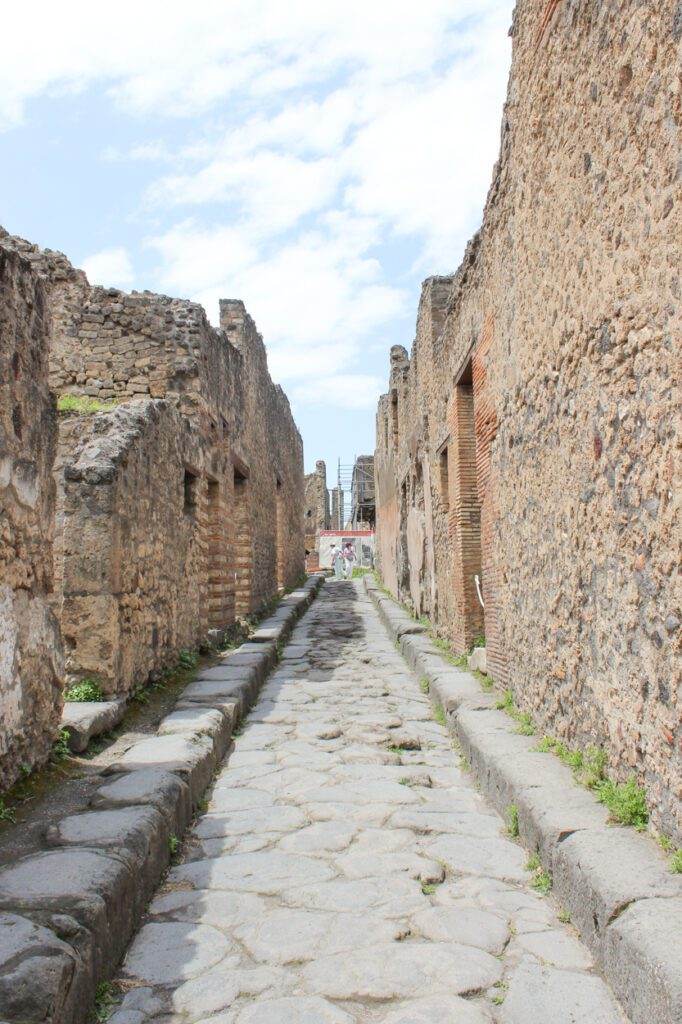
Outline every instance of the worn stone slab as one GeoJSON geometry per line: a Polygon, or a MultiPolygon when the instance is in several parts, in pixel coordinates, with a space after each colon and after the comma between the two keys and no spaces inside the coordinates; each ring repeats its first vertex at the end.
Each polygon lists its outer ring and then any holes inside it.
{"type": "Polygon", "coordinates": [[[158,735],[204,735],[210,737],[213,742],[216,757],[219,761],[225,754],[232,732],[233,715],[225,714],[222,709],[186,706],[175,710],[161,720],[158,729],[158,735]]]}
{"type": "Polygon", "coordinates": [[[114,809],[90,811],[66,817],[57,825],[50,826],[46,833],[46,841],[50,846],[89,847],[99,848],[113,852],[127,863],[138,879],[137,893],[140,912],[168,864],[169,856],[168,842],[169,830],[167,821],[156,808],[148,806],[135,806],[114,809]]]}
{"type": "Polygon", "coordinates": [[[354,1024],[354,1018],[344,1011],[326,1000],[317,997],[290,996],[271,1000],[261,1001],[242,1010],[234,1019],[235,1024],[354,1024]]]}
{"type": "Polygon", "coordinates": [[[92,996],[91,986],[84,966],[75,950],[52,931],[16,914],[0,912],[0,1018],[4,1021],[21,1021],[25,1024],[35,1024],[51,1019],[62,1020],[73,1014],[80,1001],[88,1003],[92,996]]]}
{"type": "Polygon", "coordinates": [[[52,850],[21,859],[15,864],[0,870],[0,910],[31,913],[47,920],[52,914],[69,915],[83,926],[87,934],[81,943],[93,976],[97,977],[118,960],[134,927],[136,910],[139,906],[137,880],[124,861],[103,851],[76,848],[52,850]]]}
{"type": "Polygon", "coordinates": [[[194,978],[219,962],[235,948],[228,938],[217,929],[208,925],[186,922],[150,922],[143,927],[125,958],[123,973],[139,981],[162,985],[194,978]]]}
{"type": "Polygon", "coordinates": [[[112,701],[83,702],[69,701],[65,702],[62,713],[61,727],[69,732],[69,747],[75,754],[85,751],[91,739],[111,730],[124,718],[127,702],[123,699],[112,701]]]}
{"type": "Polygon", "coordinates": [[[600,951],[600,959],[609,976],[618,975],[618,989],[624,1006],[633,1019],[666,1024],[682,1021],[682,898],[653,898],[640,900],[630,905],[607,927],[600,951]]]}
{"type": "Polygon", "coordinates": [[[123,774],[100,786],[89,802],[94,809],[110,809],[135,805],[151,805],[162,813],[171,827],[171,831],[177,835],[182,833],[191,820],[192,810],[189,785],[179,775],[161,768],[149,768],[123,774]]]}
{"type": "Polygon", "coordinates": [[[193,805],[196,803],[210,781],[216,762],[212,738],[199,734],[192,735],[178,735],[158,736],[143,740],[135,744],[115,762],[108,766],[106,774],[111,774],[154,767],[180,773],[188,781],[193,805]]]}
{"type": "Polygon", "coordinates": [[[454,996],[436,997],[404,1001],[398,1008],[390,1011],[387,1016],[381,1019],[381,1024],[490,1024],[491,1018],[482,1008],[465,999],[454,996]]]}
{"type": "MultiPolygon", "coordinates": [[[[582,936],[598,957],[605,930],[620,912],[636,900],[665,896],[682,898],[682,877],[671,874],[664,856],[648,846],[635,831],[622,827],[580,830],[569,836],[556,848],[551,865],[554,889],[570,910],[572,919],[580,930],[582,936]]],[[[682,941],[682,921],[679,934],[682,941]]]]}
{"type": "Polygon", "coordinates": [[[502,971],[500,961],[486,953],[468,946],[444,943],[417,944],[395,943],[376,944],[370,948],[318,959],[305,967],[301,973],[306,984],[312,992],[332,999],[385,1000],[448,992],[459,994],[478,991],[494,984],[500,979],[502,971]]]}
{"type": "Polygon", "coordinates": [[[562,1024],[628,1024],[622,1012],[605,983],[598,977],[544,966],[531,962],[522,962],[512,975],[508,991],[501,1008],[500,1021],[505,1024],[562,1024]]]}

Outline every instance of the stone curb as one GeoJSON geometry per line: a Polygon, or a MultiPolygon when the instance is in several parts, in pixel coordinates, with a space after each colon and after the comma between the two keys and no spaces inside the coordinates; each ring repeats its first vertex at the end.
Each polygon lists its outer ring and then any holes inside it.
{"type": "MultiPolygon", "coordinates": [[[[5,1024],[83,1024],[89,1017],[98,984],[113,974],[171,858],[171,840],[182,835],[228,748],[235,725],[253,704],[262,684],[277,659],[277,643],[264,637],[260,641],[245,643],[186,687],[174,709],[160,723],[156,735],[137,742],[102,773],[101,783],[90,802],[90,810],[69,816],[47,830],[44,850],[0,870],[0,1023],[5,1024]]],[[[285,637],[313,600],[325,579],[316,575],[284,600],[275,615],[285,637]]]]}
{"type": "Polygon", "coordinates": [[[609,826],[607,811],[593,795],[575,782],[571,771],[552,755],[536,752],[537,738],[519,735],[510,717],[495,708],[495,698],[483,690],[471,674],[448,665],[424,631],[398,632],[403,618],[410,617],[366,576],[365,586],[391,636],[416,674],[429,680],[431,698],[443,708],[449,730],[454,734],[482,791],[503,816],[513,803],[518,811],[519,836],[526,847],[537,852],[545,869],[552,874],[553,892],[567,910],[633,1024],[678,1024],[682,1019],[682,877],[670,874],[665,859],[650,839],[627,827],[609,826]],[[391,614],[385,607],[390,602],[397,611],[391,614]]]}
{"type": "Polygon", "coordinates": [[[80,753],[86,750],[91,739],[114,728],[124,718],[127,708],[127,702],[124,697],[113,701],[89,701],[81,702],[69,701],[65,702],[61,722],[61,727],[69,732],[69,746],[72,752],[80,753]]]}

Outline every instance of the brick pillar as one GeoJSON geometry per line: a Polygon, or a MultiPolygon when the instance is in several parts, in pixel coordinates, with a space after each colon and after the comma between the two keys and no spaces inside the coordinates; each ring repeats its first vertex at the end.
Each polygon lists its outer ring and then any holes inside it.
{"type": "Polygon", "coordinates": [[[250,512],[250,499],[248,478],[235,469],[234,482],[234,532],[233,537],[235,592],[235,616],[248,616],[252,610],[252,577],[253,557],[250,512]]]}
{"type": "Polygon", "coordinates": [[[501,574],[497,557],[495,537],[495,527],[498,517],[494,480],[491,473],[491,450],[498,428],[498,417],[488,383],[486,368],[487,354],[492,342],[494,323],[489,314],[485,319],[480,339],[474,352],[472,362],[475,420],[477,483],[481,509],[481,557],[483,588],[485,607],[485,628],[488,671],[499,684],[506,685],[508,678],[508,670],[501,630],[500,612],[501,574]]]}
{"type": "Polygon", "coordinates": [[[453,556],[453,576],[454,610],[452,641],[456,650],[462,652],[469,650],[475,640],[484,630],[483,610],[479,602],[474,578],[481,575],[480,506],[477,485],[476,442],[474,427],[474,399],[472,383],[458,383],[453,392],[448,407],[449,446],[441,455],[441,488],[448,487],[448,524],[453,556]]]}

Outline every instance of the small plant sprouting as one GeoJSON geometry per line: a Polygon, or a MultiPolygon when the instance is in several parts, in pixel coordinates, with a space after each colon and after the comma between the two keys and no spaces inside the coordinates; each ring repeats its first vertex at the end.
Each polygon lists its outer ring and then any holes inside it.
{"type": "Polygon", "coordinates": [[[602,781],[596,788],[598,798],[608,809],[612,819],[622,824],[634,826],[639,832],[647,827],[649,817],[644,790],[637,783],[636,779],[633,774],[625,783],[619,784],[609,780],[602,781]]]}
{"type": "Polygon", "coordinates": [[[536,853],[529,856],[525,866],[527,871],[533,873],[533,878],[530,885],[544,896],[552,889],[552,879],[550,874],[543,869],[539,856],[536,853]]]}
{"type": "Polygon", "coordinates": [[[513,838],[518,838],[519,834],[519,814],[517,805],[511,804],[507,809],[507,830],[509,835],[513,838]]]}
{"type": "Polygon", "coordinates": [[[424,895],[433,895],[435,892],[437,887],[436,883],[421,883],[421,890],[424,895]]]}
{"type": "Polygon", "coordinates": [[[13,823],[16,821],[15,815],[12,809],[7,807],[4,802],[4,800],[0,797],[0,822],[5,821],[13,823]]]}
{"type": "Polygon", "coordinates": [[[514,708],[513,694],[511,690],[506,690],[502,698],[496,702],[495,706],[497,710],[501,710],[509,712],[514,708]]]}
{"type": "Polygon", "coordinates": [[[189,649],[182,649],[179,654],[178,659],[178,668],[189,670],[196,668],[199,658],[198,654],[196,652],[189,649]]]}
{"type": "Polygon", "coordinates": [[[673,854],[670,861],[670,872],[677,874],[682,874],[682,848],[678,848],[673,854]]]}
{"type": "Polygon", "coordinates": [[[398,781],[400,785],[407,786],[411,786],[411,779],[408,777],[401,777],[398,781]]]}
{"type": "Polygon", "coordinates": [[[68,729],[61,729],[59,735],[52,748],[51,759],[53,763],[61,763],[70,757],[71,753],[69,743],[69,733],[68,729]]]}
{"type": "Polygon", "coordinates": [[[114,992],[112,984],[107,981],[103,981],[97,986],[94,1004],[94,1020],[99,1024],[103,1024],[107,1021],[116,1002],[116,998],[114,992]]]}
{"type": "Polygon", "coordinates": [[[496,701],[496,709],[504,711],[517,722],[517,728],[515,731],[520,734],[529,736],[534,734],[535,730],[533,722],[529,713],[519,711],[514,702],[512,690],[506,690],[501,700],[496,701]]]}
{"type": "Polygon", "coordinates": [[[470,670],[472,675],[473,675],[485,691],[489,691],[493,690],[494,682],[492,678],[478,669],[470,670]]]}
{"type": "Polygon", "coordinates": [[[180,840],[175,834],[171,834],[168,841],[169,849],[171,856],[175,856],[179,848],[180,844],[180,840]]]}
{"type": "Polygon", "coordinates": [[[420,681],[420,689],[423,694],[428,695],[430,690],[430,683],[427,677],[423,677],[420,681]]]}
{"type": "Polygon", "coordinates": [[[60,396],[57,401],[57,411],[61,414],[88,415],[93,415],[100,412],[108,412],[115,408],[118,403],[115,399],[105,401],[92,397],[86,396],[65,394],[60,396]]]}
{"type": "Polygon", "coordinates": [[[436,722],[442,726],[446,726],[446,717],[445,712],[443,708],[440,704],[435,704],[433,711],[433,716],[436,722]]]}
{"type": "Polygon", "coordinates": [[[571,916],[568,910],[564,908],[559,910],[557,917],[559,921],[564,924],[569,924],[571,921],[571,916]]]}
{"type": "Polygon", "coordinates": [[[491,1002],[495,1005],[502,1005],[506,996],[509,983],[503,980],[494,984],[494,988],[498,989],[498,993],[491,997],[491,1002]]]}
{"type": "Polygon", "coordinates": [[[69,687],[64,694],[64,700],[70,702],[98,702],[103,700],[102,690],[98,681],[92,677],[86,677],[69,687]]]}

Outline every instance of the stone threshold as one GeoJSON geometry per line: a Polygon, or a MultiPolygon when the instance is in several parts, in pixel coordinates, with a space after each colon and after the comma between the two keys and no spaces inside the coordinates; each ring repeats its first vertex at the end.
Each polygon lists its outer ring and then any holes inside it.
{"type": "Polygon", "coordinates": [[[189,825],[230,744],[232,734],[257,697],[260,688],[278,658],[278,650],[322,586],[323,576],[313,576],[301,587],[283,598],[272,617],[262,622],[248,642],[223,657],[222,663],[204,669],[182,692],[174,709],[160,721],[156,735],[135,743],[107,768],[87,811],[69,816],[46,830],[44,849],[0,870],[0,1022],[6,1024],[84,1024],[89,1019],[98,984],[112,976],[153,894],[170,862],[171,853],[189,825]]]}
{"type": "Polygon", "coordinates": [[[608,813],[591,792],[578,785],[569,769],[553,756],[535,751],[538,738],[519,735],[510,717],[495,707],[496,697],[484,691],[472,675],[447,663],[427,634],[427,629],[380,589],[372,578],[365,577],[364,584],[387,630],[417,676],[428,680],[431,699],[443,709],[448,728],[458,743],[482,792],[504,817],[512,804],[518,811],[519,840],[537,855],[552,878],[552,892],[560,899],[633,1024],[678,1024],[682,1019],[682,877],[670,874],[665,859],[650,839],[627,827],[608,824],[608,813]]]}

